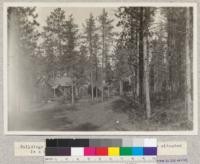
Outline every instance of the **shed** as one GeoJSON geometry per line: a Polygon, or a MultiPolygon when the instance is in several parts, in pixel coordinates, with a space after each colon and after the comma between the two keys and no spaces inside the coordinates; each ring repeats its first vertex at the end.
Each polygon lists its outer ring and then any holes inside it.
{"type": "Polygon", "coordinates": [[[74,103],[74,92],[73,81],[71,77],[64,76],[62,77],[57,77],[54,79],[50,80],[50,82],[49,83],[52,88],[54,92],[54,98],[56,95],[56,91],[60,93],[62,94],[60,95],[67,97],[67,96],[69,92],[71,96],[70,96],[72,100],[72,103],[74,103]]]}

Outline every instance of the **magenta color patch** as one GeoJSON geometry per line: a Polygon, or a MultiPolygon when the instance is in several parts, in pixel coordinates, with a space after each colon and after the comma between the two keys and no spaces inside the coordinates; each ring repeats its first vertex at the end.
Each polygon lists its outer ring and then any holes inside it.
{"type": "Polygon", "coordinates": [[[95,156],[95,148],[91,147],[85,147],[84,150],[84,156],[95,156]]]}

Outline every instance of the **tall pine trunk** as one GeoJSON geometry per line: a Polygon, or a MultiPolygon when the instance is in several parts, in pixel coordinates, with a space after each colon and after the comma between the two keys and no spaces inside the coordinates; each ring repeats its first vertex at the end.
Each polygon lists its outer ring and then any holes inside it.
{"type": "Polygon", "coordinates": [[[91,71],[91,90],[92,102],[94,99],[94,90],[93,87],[94,89],[93,80],[93,73],[91,71]]]}
{"type": "Polygon", "coordinates": [[[145,102],[146,110],[147,118],[148,120],[151,116],[151,105],[150,101],[149,86],[149,44],[148,37],[145,37],[144,42],[144,80],[145,96],[145,102]]]}
{"type": "Polygon", "coordinates": [[[97,86],[98,82],[98,64],[97,53],[96,51],[95,62],[95,83],[96,81],[95,90],[95,97],[97,101],[98,99],[98,84],[97,86]]]}
{"type": "Polygon", "coordinates": [[[72,81],[72,87],[71,85],[72,91],[71,95],[72,97],[72,106],[74,103],[74,85],[72,81]]]}
{"type": "Polygon", "coordinates": [[[191,19],[190,14],[190,8],[187,8],[186,11],[186,33],[185,44],[186,60],[186,90],[185,98],[186,108],[189,122],[190,121],[192,121],[192,102],[191,89],[192,91],[191,84],[191,69],[190,52],[190,36],[191,38],[190,31],[190,27],[191,29],[190,22],[191,19]]]}
{"type": "Polygon", "coordinates": [[[104,33],[104,29],[103,27],[102,40],[102,67],[101,71],[103,72],[101,72],[102,80],[101,78],[102,82],[102,86],[101,97],[103,103],[104,99],[104,82],[103,84],[104,78],[104,72],[103,74],[104,68],[104,64],[105,60],[104,62],[105,54],[105,40],[104,33]]]}
{"type": "Polygon", "coordinates": [[[120,78],[119,85],[119,86],[120,96],[124,95],[123,94],[123,82],[120,78]]]}
{"type": "Polygon", "coordinates": [[[102,62],[101,75],[102,79],[101,80],[101,86],[102,84],[101,89],[101,100],[103,103],[104,99],[104,89],[103,76],[103,60],[102,58],[102,62]]]}
{"type": "Polygon", "coordinates": [[[95,90],[95,97],[97,101],[98,99],[98,89],[96,85],[95,90]]]}
{"type": "Polygon", "coordinates": [[[143,36],[144,28],[143,21],[144,13],[143,15],[144,11],[143,12],[144,8],[142,6],[140,9],[140,21],[139,36],[139,98],[141,105],[143,102],[143,89],[144,85],[143,87],[144,82],[143,84],[144,70],[144,60],[143,43],[144,37],[143,39],[144,35],[143,36]]]}

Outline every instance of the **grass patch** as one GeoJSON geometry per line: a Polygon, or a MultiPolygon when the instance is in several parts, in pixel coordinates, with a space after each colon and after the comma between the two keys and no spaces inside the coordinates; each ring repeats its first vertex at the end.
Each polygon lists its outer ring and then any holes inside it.
{"type": "Polygon", "coordinates": [[[115,112],[121,113],[125,113],[129,116],[129,120],[133,126],[135,131],[143,131],[141,130],[148,131],[164,131],[177,130],[175,131],[184,130],[192,130],[192,123],[187,121],[187,113],[185,109],[185,105],[184,100],[178,99],[179,100],[174,100],[169,104],[158,105],[151,108],[152,112],[152,115],[150,119],[146,119],[146,112],[144,106],[143,106],[136,102],[130,97],[120,97],[119,99],[113,102],[112,106],[112,110],[115,112]]]}
{"type": "Polygon", "coordinates": [[[141,119],[141,118],[145,119],[145,112],[144,107],[137,102],[132,100],[134,99],[131,97],[125,96],[127,97],[122,96],[124,97],[121,97],[112,103],[112,110],[115,112],[122,113],[126,113],[129,117],[129,119],[133,121],[134,120],[141,119]]]}

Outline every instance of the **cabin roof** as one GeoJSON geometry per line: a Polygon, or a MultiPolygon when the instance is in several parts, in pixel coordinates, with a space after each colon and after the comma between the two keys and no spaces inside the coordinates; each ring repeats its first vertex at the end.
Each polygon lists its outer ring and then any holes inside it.
{"type": "Polygon", "coordinates": [[[72,86],[72,82],[73,82],[71,78],[69,77],[57,77],[56,79],[52,80],[51,80],[50,84],[52,87],[53,88],[57,88],[59,86],[67,87],[72,86]]]}

